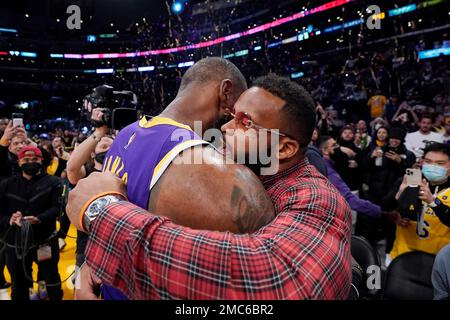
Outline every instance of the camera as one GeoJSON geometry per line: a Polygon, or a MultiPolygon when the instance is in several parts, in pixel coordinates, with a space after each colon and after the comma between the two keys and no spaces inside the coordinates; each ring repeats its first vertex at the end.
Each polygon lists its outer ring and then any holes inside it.
{"type": "Polygon", "coordinates": [[[138,102],[136,94],[131,91],[115,91],[113,87],[108,85],[102,85],[93,89],[92,93],[85,96],[83,100],[83,107],[82,112],[86,115],[88,119],[91,119],[93,109],[97,108],[101,108],[104,114],[103,115],[101,121],[92,121],[94,126],[99,127],[106,125],[114,130],[120,130],[138,119],[138,113],[136,108],[138,102]]]}

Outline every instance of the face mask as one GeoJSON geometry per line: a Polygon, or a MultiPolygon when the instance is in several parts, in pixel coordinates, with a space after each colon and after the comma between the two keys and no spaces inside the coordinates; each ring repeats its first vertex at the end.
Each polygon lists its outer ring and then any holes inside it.
{"type": "Polygon", "coordinates": [[[35,177],[39,172],[41,168],[41,164],[37,163],[24,163],[21,168],[23,172],[33,177],[35,177]]]}
{"type": "Polygon", "coordinates": [[[422,172],[426,179],[431,182],[438,182],[446,180],[448,176],[447,172],[447,168],[441,166],[431,165],[426,164],[422,166],[422,172]]]}
{"type": "Polygon", "coordinates": [[[102,152],[95,155],[95,161],[96,161],[101,164],[103,164],[105,158],[107,153],[107,151],[103,152],[102,152]]]}

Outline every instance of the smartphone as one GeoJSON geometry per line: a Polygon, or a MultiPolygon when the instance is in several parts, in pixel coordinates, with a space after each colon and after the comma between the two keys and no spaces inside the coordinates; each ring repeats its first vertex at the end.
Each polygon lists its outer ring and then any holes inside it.
{"type": "Polygon", "coordinates": [[[23,114],[21,113],[13,113],[12,116],[12,123],[13,127],[18,126],[23,126],[23,114]]]}
{"type": "Polygon", "coordinates": [[[406,169],[406,178],[408,186],[417,186],[421,185],[422,181],[422,174],[420,169],[415,169],[410,168],[406,169]]]}

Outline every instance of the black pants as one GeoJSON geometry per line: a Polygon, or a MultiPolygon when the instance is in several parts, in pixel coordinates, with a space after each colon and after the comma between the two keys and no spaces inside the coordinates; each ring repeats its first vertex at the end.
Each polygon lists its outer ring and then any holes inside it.
{"type": "Polygon", "coordinates": [[[60,218],[60,228],[58,232],[58,237],[64,239],[65,239],[69,230],[70,226],[70,221],[66,213],[64,211],[64,213],[60,218]]]}
{"type": "Polygon", "coordinates": [[[1,247],[0,250],[0,289],[6,284],[6,280],[4,275],[4,271],[6,263],[5,252],[3,249],[3,247],[1,247]]]}
{"type": "Polygon", "coordinates": [[[23,259],[18,259],[14,248],[8,248],[6,251],[6,260],[8,268],[11,274],[12,282],[12,300],[29,300],[29,288],[33,287],[32,276],[32,262],[34,261],[38,264],[40,280],[44,280],[47,285],[47,292],[50,300],[62,300],[63,294],[61,287],[61,280],[58,269],[59,255],[58,238],[54,237],[50,242],[52,258],[41,262],[37,261],[37,248],[33,248],[23,259]]]}

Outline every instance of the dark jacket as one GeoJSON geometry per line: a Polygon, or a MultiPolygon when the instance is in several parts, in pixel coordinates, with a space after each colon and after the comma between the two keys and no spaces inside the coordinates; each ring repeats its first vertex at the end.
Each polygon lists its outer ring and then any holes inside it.
{"type": "Polygon", "coordinates": [[[16,156],[8,151],[8,147],[2,146],[0,146],[0,181],[13,175],[20,173],[20,169],[18,165],[17,156],[16,156]]]}
{"type": "Polygon", "coordinates": [[[335,169],[339,174],[351,190],[360,190],[362,183],[362,166],[363,154],[361,149],[356,146],[354,142],[348,142],[341,140],[339,142],[340,146],[348,148],[355,152],[355,157],[351,158],[349,157],[339,149],[335,151],[335,155],[333,156],[334,166],[335,169]],[[354,160],[359,166],[355,168],[349,168],[349,160],[354,160]]]}
{"type": "MultiPolygon", "coordinates": [[[[52,235],[56,229],[56,219],[60,214],[62,207],[61,197],[63,189],[62,180],[59,178],[43,173],[30,180],[25,179],[22,175],[15,175],[0,182],[0,228],[3,234],[9,227],[9,220],[13,213],[20,211],[23,216],[35,216],[39,218],[41,222],[32,226],[33,237],[33,244],[42,243],[52,235]]],[[[7,243],[14,243],[15,233],[19,231],[19,228],[15,226],[8,233],[7,243]]]]}
{"type": "Polygon", "coordinates": [[[382,199],[399,178],[403,177],[407,168],[411,168],[416,161],[416,157],[411,151],[407,150],[403,143],[396,149],[387,146],[382,147],[383,154],[381,166],[375,166],[375,158],[371,157],[372,152],[368,153],[366,156],[364,167],[367,176],[366,181],[369,187],[368,196],[369,200],[380,205],[382,199]],[[393,151],[401,156],[402,159],[401,164],[387,158],[386,153],[390,151],[393,151]]]}
{"type": "Polygon", "coordinates": [[[315,167],[320,173],[326,177],[327,177],[327,169],[326,164],[319,149],[316,147],[312,145],[311,144],[308,148],[306,152],[306,156],[308,159],[309,163],[315,167]]]}

